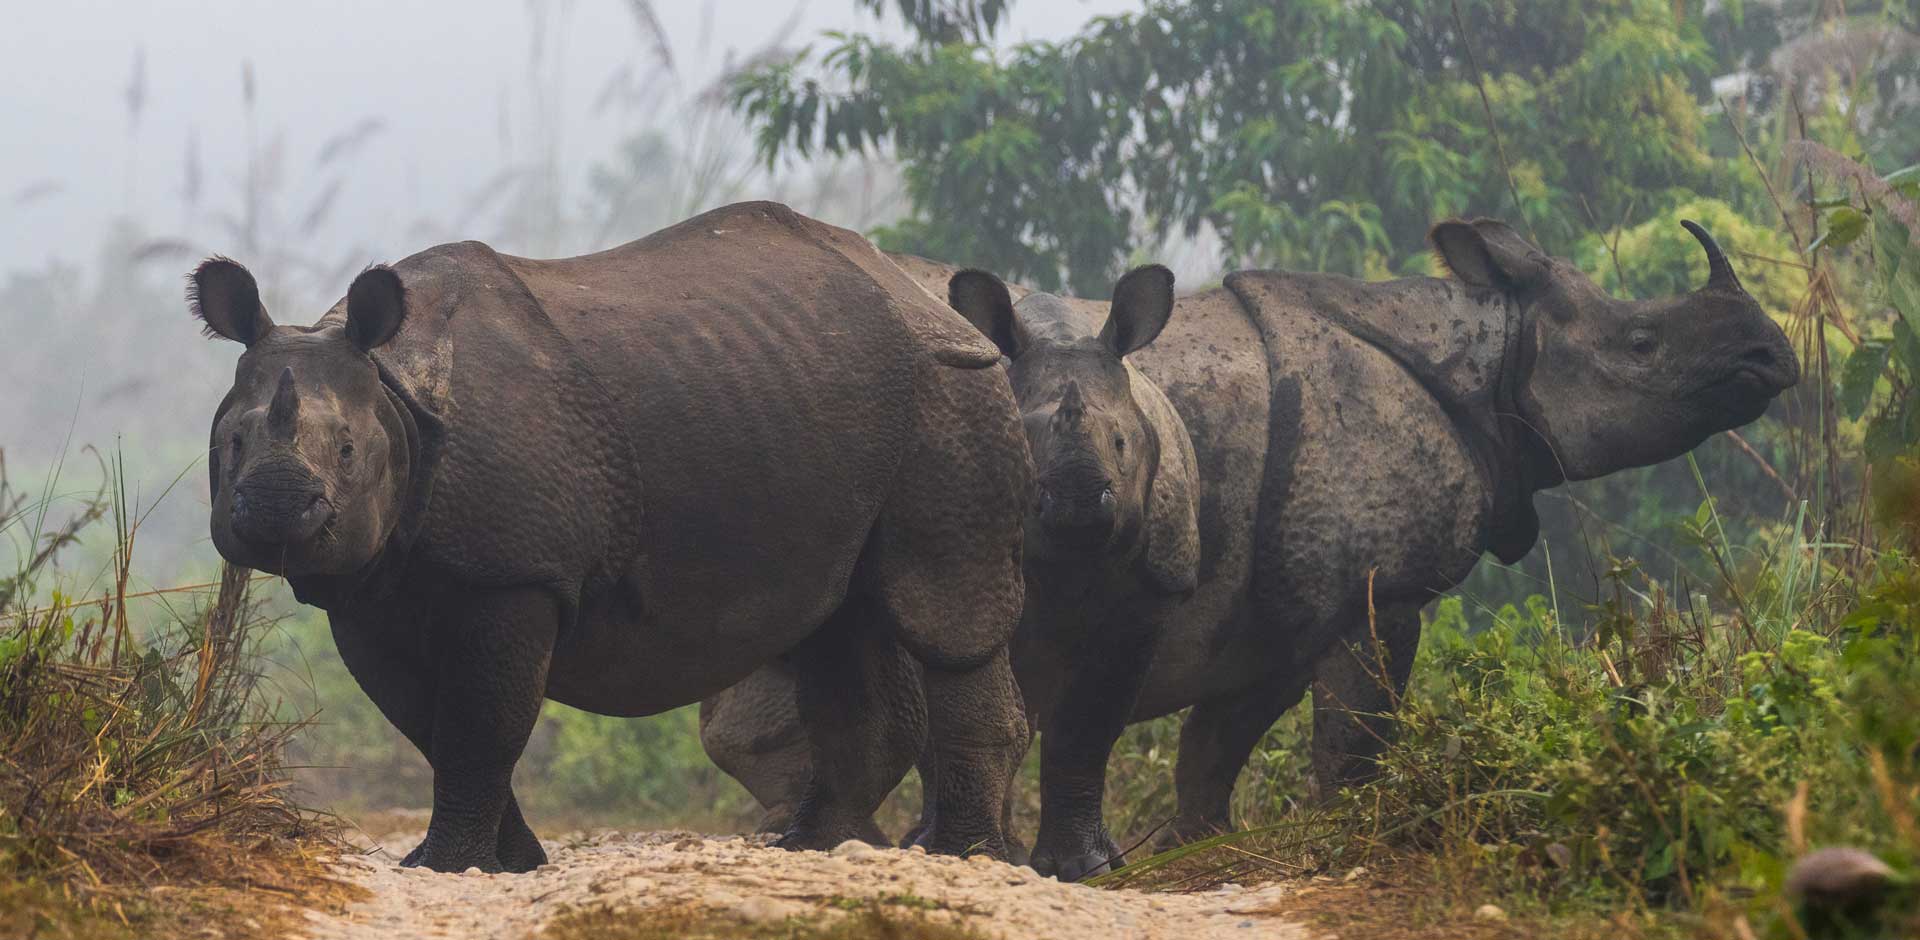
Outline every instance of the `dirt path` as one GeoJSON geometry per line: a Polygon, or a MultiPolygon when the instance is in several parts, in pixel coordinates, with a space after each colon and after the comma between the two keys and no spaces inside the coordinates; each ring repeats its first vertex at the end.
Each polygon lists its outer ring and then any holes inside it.
{"type": "Polygon", "coordinates": [[[756,924],[832,919],[851,909],[893,909],[962,925],[986,937],[1023,940],[1100,938],[1104,940],[1318,940],[1316,934],[1282,917],[1288,888],[1275,886],[1184,895],[1102,890],[1040,878],[1030,870],[984,859],[964,860],[851,844],[829,852],[790,853],[766,847],[758,839],[703,837],[686,832],[604,833],[545,843],[552,863],[528,875],[447,875],[397,867],[398,858],[418,835],[393,836],[371,855],[347,857],[338,866],[339,876],[365,889],[371,896],[338,912],[312,912],[306,935],[311,940],[390,940],[417,937],[530,939],[562,912],[600,907],[623,911],[696,910],[756,924]]]}

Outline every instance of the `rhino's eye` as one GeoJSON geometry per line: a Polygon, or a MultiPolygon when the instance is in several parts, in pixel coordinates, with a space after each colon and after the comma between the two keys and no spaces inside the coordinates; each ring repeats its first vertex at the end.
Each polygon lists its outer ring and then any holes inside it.
{"type": "Polygon", "coordinates": [[[339,459],[342,465],[346,465],[351,463],[355,455],[355,449],[352,441],[343,441],[339,447],[339,459]]]}
{"type": "Polygon", "coordinates": [[[1643,328],[1636,328],[1630,333],[1628,338],[1630,349],[1634,354],[1642,356],[1651,354],[1658,346],[1657,337],[1651,329],[1643,328]]]}
{"type": "Polygon", "coordinates": [[[1124,453],[1126,448],[1126,441],[1124,437],[1116,434],[1113,440],[1114,446],[1117,452],[1124,453]]]}

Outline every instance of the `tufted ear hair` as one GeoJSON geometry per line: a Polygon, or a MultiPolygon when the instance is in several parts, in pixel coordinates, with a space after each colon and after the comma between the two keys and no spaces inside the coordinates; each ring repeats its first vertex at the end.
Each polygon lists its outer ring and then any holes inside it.
{"type": "Polygon", "coordinates": [[[1123,357],[1151,343],[1168,323],[1174,309],[1174,274],[1167,268],[1156,263],[1131,270],[1116,284],[1109,317],[1101,333],[1101,339],[1118,356],[1123,357]]]}
{"type": "Polygon", "coordinates": [[[348,290],[346,332],[349,339],[363,351],[370,351],[386,343],[396,335],[404,322],[407,312],[405,290],[398,273],[383,265],[376,265],[368,268],[355,278],[348,290]]]}
{"type": "Polygon", "coordinates": [[[230,259],[217,255],[204,260],[188,277],[186,298],[191,314],[201,321],[206,335],[220,337],[251,346],[275,327],[260,299],[257,282],[245,267],[230,259]]]}
{"type": "Polygon", "coordinates": [[[968,320],[1009,358],[1015,357],[1023,344],[1015,321],[1014,306],[1005,283],[996,275],[977,269],[968,269],[955,273],[949,281],[948,299],[951,306],[968,320]]]}
{"type": "Polygon", "coordinates": [[[1512,291],[1534,285],[1547,275],[1548,267],[1544,253],[1503,222],[1484,218],[1471,221],[1451,220],[1440,223],[1430,230],[1429,239],[1446,267],[1460,280],[1472,286],[1512,291]]]}

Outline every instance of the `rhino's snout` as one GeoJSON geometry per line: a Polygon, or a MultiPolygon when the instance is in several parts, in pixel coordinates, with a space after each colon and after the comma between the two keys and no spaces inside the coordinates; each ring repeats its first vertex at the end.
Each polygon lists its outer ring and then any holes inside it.
{"type": "Polygon", "coordinates": [[[1749,377],[1772,393],[1782,392],[1796,385],[1801,377],[1797,357],[1783,336],[1754,344],[1739,356],[1736,368],[1738,374],[1749,377]]]}
{"type": "Polygon", "coordinates": [[[312,539],[331,521],[332,508],[319,481],[244,480],[234,487],[230,512],[230,524],[235,535],[254,549],[280,549],[304,544],[312,539]]]}
{"type": "Polygon", "coordinates": [[[1048,539],[1064,547],[1087,549],[1105,544],[1112,537],[1117,515],[1117,501],[1111,481],[1103,477],[1070,486],[1043,480],[1040,486],[1038,509],[1039,522],[1048,539]]]}

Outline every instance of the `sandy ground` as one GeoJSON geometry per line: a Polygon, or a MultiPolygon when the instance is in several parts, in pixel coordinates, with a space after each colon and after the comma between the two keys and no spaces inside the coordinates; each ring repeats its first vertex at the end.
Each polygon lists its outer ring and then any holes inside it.
{"type": "Polygon", "coordinates": [[[443,874],[398,867],[399,857],[418,840],[417,832],[392,836],[370,854],[343,858],[336,867],[340,878],[364,888],[370,896],[340,912],[310,912],[306,936],[312,940],[388,940],[417,937],[529,939],[563,909],[598,906],[632,910],[662,906],[698,906],[760,923],[832,916],[861,900],[935,908],[935,917],[953,918],[984,935],[1012,940],[1053,938],[1122,940],[1319,940],[1320,936],[1285,918],[1287,887],[1236,888],[1186,895],[1102,890],[1040,878],[1029,869],[983,859],[964,860],[849,843],[829,852],[791,853],[771,848],[755,837],[704,837],[688,832],[600,833],[544,843],[552,863],[525,875],[443,874]]]}

